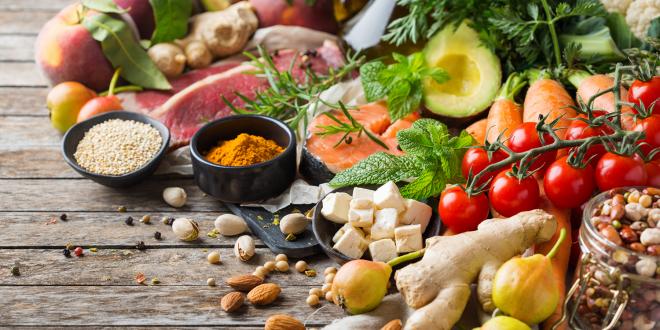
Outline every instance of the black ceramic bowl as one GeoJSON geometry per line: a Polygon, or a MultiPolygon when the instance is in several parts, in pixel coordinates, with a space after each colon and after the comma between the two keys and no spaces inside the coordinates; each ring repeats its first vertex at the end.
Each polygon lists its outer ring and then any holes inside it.
{"type": "MultiPolygon", "coordinates": [[[[334,244],[332,241],[334,235],[343,225],[338,224],[328,220],[320,213],[324,203],[321,199],[315,207],[312,222],[313,231],[317,240],[325,254],[339,264],[343,264],[354,259],[332,248],[334,244]]],[[[425,202],[434,209],[433,210],[429,223],[424,233],[422,233],[423,239],[439,235],[441,228],[441,221],[437,211],[437,199],[430,199],[425,202]]],[[[337,189],[331,192],[343,192],[351,194],[354,187],[345,187],[337,189]]],[[[377,185],[363,186],[368,189],[378,189],[377,185]]],[[[368,250],[364,254],[363,259],[370,259],[368,250]]]]}
{"type": "Polygon", "coordinates": [[[143,180],[155,172],[163,158],[169,146],[170,136],[168,128],[158,121],[144,115],[136,113],[124,111],[113,111],[96,116],[75,125],[68,130],[64,136],[62,144],[62,152],[65,160],[72,168],[82,175],[100,184],[111,187],[124,187],[133,185],[143,180]],[[161,135],[163,142],[160,148],[154,157],[147,163],[140,168],[127,174],[117,176],[107,175],[103,175],[90,172],[79,166],[75,159],[74,154],[80,140],[84,137],[85,133],[95,125],[111,119],[131,120],[148,124],[155,128],[161,135]]]}
{"type": "Polygon", "coordinates": [[[237,115],[220,119],[209,123],[202,127],[193,137],[190,144],[191,155],[195,182],[204,192],[225,202],[238,203],[258,201],[277,196],[288,188],[296,177],[296,138],[294,133],[285,123],[269,117],[256,115],[237,115]],[[281,154],[268,161],[247,166],[224,166],[213,163],[205,159],[204,154],[220,141],[232,140],[241,133],[245,133],[263,137],[274,141],[285,149],[281,154]]]}

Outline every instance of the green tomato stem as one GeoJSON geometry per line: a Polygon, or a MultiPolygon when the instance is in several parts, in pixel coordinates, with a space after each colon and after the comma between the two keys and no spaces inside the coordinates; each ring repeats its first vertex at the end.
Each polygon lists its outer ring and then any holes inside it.
{"type": "Polygon", "coordinates": [[[393,259],[386,263],[390,266],[394,267],[402,263],[416,259],[420,258],[424,255],[425,249],[420,249],[422,250],[415,251],[398,257],[393,259]]]}
{"type": "Polygon", "coordinates": [[[557,253],[559,249],[559,248],[565,239],[566,237],[566,228],[561,228],[559,236],[555,244],[551,250],[550,250],[546,256],[549,259],[553,258],[557,253]]]}

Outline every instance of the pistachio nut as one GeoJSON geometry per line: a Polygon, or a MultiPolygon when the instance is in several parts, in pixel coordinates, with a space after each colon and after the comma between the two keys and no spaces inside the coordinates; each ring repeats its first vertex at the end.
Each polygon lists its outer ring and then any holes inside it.
{"type": "Polygon", "coordinates": [[[242,261],[247,261],[253,257],[255,253],[255,245],[254,241],[252,237],[248,235],[243,235],[238,238],[235,244],[234,249],[234,253],[236,257],[242,261]]]}
{"type": "Polygon", "coordinates": [[[187,241],[193,241],[197,239],[199,234],[199,227],[197,223],[193,220],[188,218],[179,218],[174,220],[172,224],[172,229],[174,233],[180,240],[187,241]]]}
{"type": "Polygon", "coordinates": [[[280,221],[279,227],[282,233],[286,235],[291,234],[295,235],[303,232],[307,227],[309,223],[309,219],[301,213],[292,213],[283,217],[280,221]]]}
{"type": "Polygon", "coordinates": [[[214,225],[216,230],[223,236],[233,236],[241,234],[249,230],[245,221],[242,217],[237,216],[233,214],[222,214],[216,218],[214,225]]]}

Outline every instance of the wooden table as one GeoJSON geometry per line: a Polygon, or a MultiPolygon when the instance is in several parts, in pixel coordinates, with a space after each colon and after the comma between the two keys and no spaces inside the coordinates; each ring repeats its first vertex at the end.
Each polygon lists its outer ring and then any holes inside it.
{"type": "MultiPolygon", "coordinates": [[[[214,219],[227,209],[223,204],[203,195],[189,177],[155,177],[134,187],[122,190],[110,189],[83,178],[66,165],[60,153],[60,135],[51,127],[45,105],[48,90],[34,63],[34,43],[41,25],[72,0],[24,1],[0,0],[0,327],[137,327],[213,327],[251,329],[263,328],[266,319],[272,314],[287,313],[305,321],[308,327],[320,327],[345,314],[337,307],[323,301],[319,311],[304,303],[310,288],[322,286],[323,276],[309,278],[296,272],[274,274],[267,279],[282,286],[280,298],[270,307],[256,308],[247,304],[237,313],[229,315],[219,308],[219,299],[230,290],[223,282],[230,276],[249,273],[275,256],[257,240],[257,255],[248,263],[239,262],[233,255],[234,238],[210,238],[205,235],[212,229],[214,219]],[[174,217],[187,216],[199,220],[201,239],[193,243],[184,243],[175,239],[170,227],[160,222],[162,216],[174,217]],[[162,188],[181,185],[188,192],[189,200],[183,209],[173,209],[161,200],[162,188]],[[85,256],[66,258],[62,252],[67,243],[85,247],[85,256]],[[221,265],[210,265],[205,261],[208,251],[219,251],[223,261],[221,265]],[[145,273],[148,285],[136,284],[135,275],[145,273]],[[20,276],[13,276],[9,270],[15,263],[19,264],[20,276]],[[152,215],[152,224],[143,224],[138,221],[144,215],[152,215]],[[220,285],[209,288],[205,282],[212,276],[220,285]],[[147,251],[139,251],[135,247],[141,240],[147,245],[147,251]],[[129,215],[136,220],[132,227],[123,222],[129,215]],[[161,281],[157,286],[148,284],[155,276],[161,281]],[[163,240],[153,239],[156,231],[163,233],[163,240]],[[118,206],[126,206],[127,213],[117,213],[118,206]],[[68,221],[58,219],[63,212],[68,215],[68,221]]],[[[307,261],[320,273],[333,263],[325,257],[318,256],[307,261]]]]}

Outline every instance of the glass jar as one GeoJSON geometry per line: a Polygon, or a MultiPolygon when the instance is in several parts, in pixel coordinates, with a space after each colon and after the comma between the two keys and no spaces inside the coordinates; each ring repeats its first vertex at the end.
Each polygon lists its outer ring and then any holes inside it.
{"type": "MultiPolygon", "coordinates": [[[[628,225],[626,215],[619,223],[614,223],[611,216],[603,214],[603,204],[617,194],[623,194],[633,188],[601,193],[592,199],[585,207],[579,235],[579,243],[582,255],[576,271],[575,281],[569,292],[565,312],[572,329],[626,329],[645,330],[660,329],[660,280],[658,268],[660,258],[617,245],[603,236],[594,224],[610,223],[615,224],[614,228],[623,228],[628,225]],[[641,266],[646,266],[645,276],[640,274],[641,266]],[[655,274],[652,270],[655,262],[655,274]],[[649,274],[649,264],[652,268],[649,274]]],[[[658,197],[653,197],[652,208],[659,205],[658,197]]],[[[636,187],[640,191],[644,188],[636,187]]]]}

